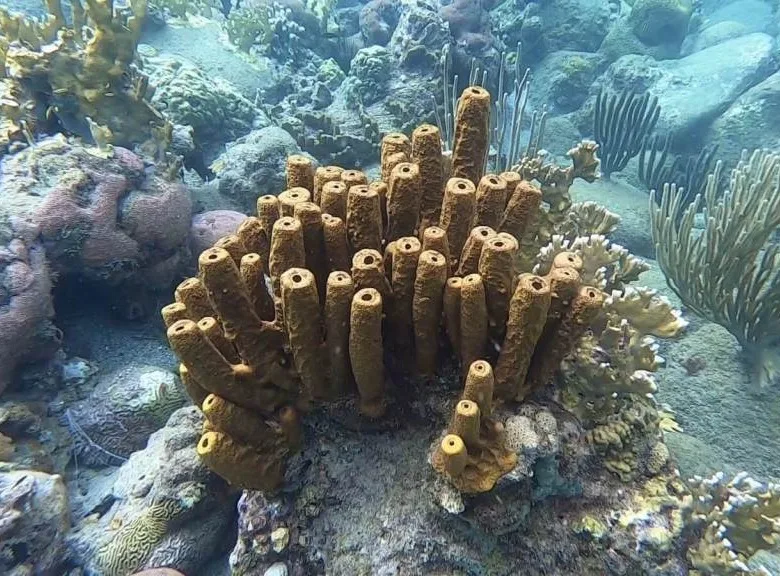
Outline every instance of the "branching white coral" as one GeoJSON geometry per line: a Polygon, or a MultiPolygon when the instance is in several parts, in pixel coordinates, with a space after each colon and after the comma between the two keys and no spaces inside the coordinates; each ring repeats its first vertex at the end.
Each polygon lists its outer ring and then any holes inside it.
{"type": "Polygon", "coordinates": [[[559,235],[552,236],[552,241],[538,252],[534,274],[547,274],[552,267],[553,259],[562,252],[568,251],[577,254],[583,260],[583,268],[580,273],[582,282],[609,292],[616,289],[621,289],[625,284],[636,280],[642,272],[650,268],[645,261],[629,253],[627,249],[617,244],[613,243],[603,235],[593,234],[589,236],[582,236],[570,241],[559,235]]]}

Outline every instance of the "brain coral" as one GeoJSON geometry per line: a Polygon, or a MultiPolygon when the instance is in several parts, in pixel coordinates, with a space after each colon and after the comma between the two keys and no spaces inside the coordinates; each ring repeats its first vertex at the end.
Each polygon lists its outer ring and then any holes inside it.
{"type": "Polygon", "coordinates": [[[118,147],[107,158],[80,144],[66,141],[62,136],[44,139],[34,147],[5,158],[0,166],[0,221],[11,225],[0,231],[0,244],[14,237],[26,239],[41,238],[52,271],[62,275],[71,275],[112,285],[131,279],[167,282],[156,273],[178,261],[182,247],[186,246],[191,220],[191,202],[185,186],[157,173],[140,158],[128,150],[118,147]]]}

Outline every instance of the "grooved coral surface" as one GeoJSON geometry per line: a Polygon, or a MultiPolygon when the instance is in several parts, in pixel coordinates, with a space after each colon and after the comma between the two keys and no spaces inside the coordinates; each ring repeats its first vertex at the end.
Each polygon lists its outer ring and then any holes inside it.
{"type": "Polygon", "coordinates": [[[132,278],[140,279],[145,271],[177,259],[186,242],[190,227],[191,203],[186,187],[177,182],[169,181],[128,150],[116,146],[110,158],[103,158],[91,149],[58,136],[43,140],[34,147],[4,158],[0,168],[0,225],[0,237],[41,238],[51,268],[59,274],[72,275],[113,285],[132,278]]]}

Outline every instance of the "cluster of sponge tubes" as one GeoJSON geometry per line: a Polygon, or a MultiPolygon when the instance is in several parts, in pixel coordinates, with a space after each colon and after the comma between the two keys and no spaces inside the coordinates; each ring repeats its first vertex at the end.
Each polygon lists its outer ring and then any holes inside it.
{"type": "Polygon", "coordinates": [[[509,401],[520,400],[550,380],[557,366],[601,306],[600,291],[579,285],[580,259],[571,253],[561,254],[546,277],[516,271],[517,240],[531,229],[543,198],[540,190],[515,172],[483,175],[488,143],[490,96],[483,88],[471,87],[460,98],[451,166],[444,161],[438,128],[427,124],[417,128],[410,139],[401,133],[384,136],[381,151],[382,180],[369,183],[364,173],[332,166],[315,168],[307,157],[293,156],[287,160],[287,190],[276,196],[261,196],[257,203],[257,214],[199,256],[199,277],[186,280],[176,289],[176,302],[163,308],[169,342],[181,361],[182,380],[208,419],[197,451],[212,469],[232,483],[250,489],[275,489],[283,480],[285,457],[300,446],[299,412],[357,390],[361,413],[370,418],[381,418],[386,406],[386,352],[424,379],[433,375],[441,365],[440,350],[450,348],[461,360],[467,383],[446,437],[433,459],[434,466],[466,492],[486,491],[514,465],[514,457],[503,446],[501,425],[490,420],[493,396],[509,401]]]}

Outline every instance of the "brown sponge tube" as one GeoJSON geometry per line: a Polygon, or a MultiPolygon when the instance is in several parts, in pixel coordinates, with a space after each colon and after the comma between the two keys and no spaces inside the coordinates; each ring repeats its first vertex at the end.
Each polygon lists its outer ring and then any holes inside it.
{"type": "Polygon", "coordinates": [[[461,364],[464,371],[476,360],[483,358],[486,353],[488,324],[485,287],[480,274],[471,274],[463,278],[461,286],[461,311],[460,322],[461,340],[460,344],[461,364]]]}
{"type": "Polygon", "coordinates": [[[443,312],[445,330],[453,351],[458,357],[460,354],[460,349],[461,331],[460,327],[461,315],[461,296],[462,278],[454,276],[447,279],[443,299],[443,312]]]}
{"type": "Polygon", "coordinates": [[[412,134],[412,145],[411,160],[419,166],[420,174],[422,195],[420,205],[420,228],[424,230],[429,226],[438,224],[440,216],[444,190],[444,172],[441,145],[441,138],[438,128],[429,124],[423,124],[415,129],[412,134]]]}
{"type": "Polygon", "coordinates": [[[556,320],[561,317],[570,304],[573,298],[577,295],[580,284],[580,276],[576,269],[567,267],[561,267],[552,269],[547,276],[551,286],[552,299],[550,307],[548,311],[548,326],[551,320],[556,320]]]}
{"type": "Polygon", "coordinates": [[[386,238],[389,242],[404,236],[413,236],[418,224],[421,195],[421,183],[418,165],[407,162],[402,162],[395,166],[390,175],[387,205],[388,221],[388,226],[386,238]]]}
{"type": "Polygon", "coordinates": [[[321,210],[317,205],[311,202],[306,202],[295,205],[295,217],[301,222],[303,235],[306,267],[314,274],[317,285],[320,302],[324,302],[327,277],[327,262],[321,210]]]}
{"type": "Polygon", "coordinates": [[[448,428],[448,433],[456,435],[462,438],[468,450],[476,450],[479,448],[480,410],[477,403],[469,400],[460,400],[456,406],[455,412],[448,428]]]}
{"type": "Polygon", "coordinates": [[[503,172],[498,176],[507,184],[507,192],[506,199],[507,203],[512,196],[516,188],[520,181],[522,181],[522,176],[518,172],[512,171],[506,171],[508,172],[503,172]]]}
{"type": "Polygon", "coordinates": [[[474,184],[469,180],[462,178],[451,178],[446,184],[440,222],[440,226],[447,231],[448,242],[452,257],[456,258],[460,256],[471,229],[476,207],[476,189],[474,184]]]}
{"type": "Polygon", "coordinates": [[[419,257],[414,287],[413,304],[413,320],[417,366],[418,371],[424,375],[431,375],[435,373],[437,366],[437,354],[439,342],[439,328],[442,316],[444,287],[447,279],[447,264],[443,255],[434,251],[422,251],[419,257]]]}
{"type": "Polygon", "coordinates": [[[337,271],[331,273],[328,277],[324,311],[326,330],[326,340],[329,363],[331,392],[335,398],[349,391],[351,375],[349,359],[349,345],[350,313],[355,289],[353,280],[348,273],[343,271],[337,271]]]}
{"type": "Polygon", "coordinates": [[[322,188],[320,205],[322,212],[346,220],[348,191],[346,184],[339,180],[326,182],[322,188]]]}
{"type": "Polygon", "coordinates": [[[521,387],[525,381],[532,356],[545,325],[551,298],[550,284],[545,278],[531,274],[521,274],[518,279],[517,287],[512,297],[506,334],[495,369],[495,379],[496,393],[501,397],[507,399],[517,399],[521,387]]]}
{"type": "Polygon", "coordinates": [[[175,300],[185,305],[188,318],[195,321],[207,316],[216,316],[214,309],[209,301],[207,292],[205,287],[199,278],[188,278],[181,282],[175,290],[175,300]]]}
{"type": "Polygon", "coordinates": [[[311,201],[311,193],[305,188],[298,187],[294,188],[290,188],[280,193],[278,197],[280,205],[280,209],[281,215],[290,217],[294,216],[294,209],[296,204],[311,201]]]}
{"type": "Polygon", "coordinates": [[[270,243],[272,234],[273,226],[276,221],[281,216],[279,202],[277,197],[273,195],[263,195],[258,198],[257,203],[257,216],[260,221],[262,229],[267,236],[268,248],[266,252],[258,252],[263,258],[264,269],[268,270],[268,261],[270,250],[270,243]]]}
{"type": "Polygon", "coordinates": [[[360,397],[360,408],[362,413],[370,417],[380,417],[384,412],[384,374],[382,328],[382,299],[380,293],[372,288],[367,288],[357,291],[352,299],[349,341],[349,353],[353,373],[360,397]]]}
{"type": "Polygon", "coordinates": [[[462,438],[454,434],[447,434],[442,440],[439,448],[440,456],[443,460],[445,470],[450,476],[455,477],[459,476],[464,470],[468,462],[468,452],[462,438]]]}
{"type": "Polygon", "coordinates": [[[348,190],[354,186],[365,185],[369,184],[366,175],[362,172],[358,170],[344,170],[341,175],[341,179],[345,184],[348,190]]]}
{"type": "Polygon", "coordinates": [[[257,199],[257,216],[261,223],[262,227],[270,237],[273,225],[278,218],[281,217],[281,211],[278,196],[268,194],[261,196],[257,199]]]}
{"type": "Polygon", "coordinates": [[[314,189],[314,167],[311,159],[306,156],[297,154],[288,156],[286,163],[287,181],[287,188],[303,187],[312,193],[314,189]]]}
{"type": "Polygon", "coordinates": [[[457,275],[464,276],[479,272],[479,262],[483,246],[486,241],[496,236],[495,230],[487,226],[477,226],[471,230],[460,257],[457,275]]]}
{"type": "Polygon", "coordinates": [[[183,386],[195,405],[200,408],[200,407],[205,399],[210,393],[197,383],[186,366],[182,362],[179,365],[179,375],[183,386]]]}
{"type": "Polygon", "coordinates": [[[387,218],[387,208],[388,186],[386,182],[382,181],[374,181],[369,184],[369,190],[374,191],[378,194],[380,201],[380,209],[382,226],[383,234],[387,227],[388,223],[387,218]]]}
{"type": "Polygon", "coordinates": [[[328,390],[327,386],[323,326],[315,280],[313,273],[305,268],[291,268],[281,275],[281,294],[285,325],[294,362],[302,383],[309,396],[316,399],[324,399],[328,397],[328,390]]]}
{"type": "Polygon", "coordinates": [[[244,256],[241,260],[239,269],[242,280],[251,300],[253,304],[253,309],[261,320],[273,321],[275,316],[275,311],[273,299],[269,293],[266,283],[262,260],[259,254],[251,253],[244,256]]]}
{"type": "Polygon", "coordinates": [[[270,237],[271,229],[265,230],[262,223],[258,217],[248,217],[240,224],[236,233],[240,240],[244,248],[245,253],[255,253],[261,256],[263,269],[266,271],[270,248],[270,237]]]}
{"type": "Polygon", "coordinates": [[[176,321],[189,318],[187,307],[181,302],[175,302],[162,307],[161,314],[166,328],[170,327],[176,321]]]}
{"type": "Polygon", "coordinates": [[[347,200],[347,234],[352,250],[356,252],[362,249],[382,250],[382,220],[379,195],[376,190],[364,185],[357,185],[349,189],[347,200]]]}
{"type": "Polygon", "coordinates": [[[240,359],[233,344],[226,339],[220,324],[214,317],[205,317],[197,322],[198,327],[206,336],[228,362],[232,364],[240,363],[240,359]]]}
{"type": "Polygon", "coordinates": [[[219,352],[195,323],[190,320],[182,320],[173,324],[167,331],[168,340],[173,350],[187,368],[187,372],[191,379],[208,392],[217,394],[237,404],[266,413],[276,410],[287,398],[276,390],[259,386],[251,380],[254,372],[245,364],[231,365],[219,352]]]}
{"type": "Polygon", "coordinates": [[[392,274],[392,291],[393,297],[391,311],[389,318],[392,327],[391,332],[395,339],[396,346],[401,350],[408,350],[412,347],[413,339],[413,303],[415,280],[418,261],[422,249],[420,241],[414,236],[399,238],[394,244],[392,274]]]}
{"type": "Polygon", "coordinates": [[[215,394],[209,394],[200,405],[204,414],[215,428],[227,434],[240,442],[250,444],[256,443],[259,438],[276,436],[280,432],[273,427],[263,418],[253,411],[233,403],[215,394]]]}
{"type": "Polygon", "coordinates": [[[282,273],[291,268],[305,268],[305,252],[302,223],[297,219],[292,217],[282,217],[274,223],[271,239],[271,245],[268,270],[273,284],[274,292],[278,295],[280,290],[279,279],[282,273]]]}
{"type": "Polygon", "coordinates": [[[381,294],[383,298],[388,298],[391,294],[391,286],[386,276],[382,254],[376,250],[370,249],[364,249],[359,251],[353,256],[351,271],[356,290],[360,290],[364,288],[374,288],[381,294]]]}
{"type": "Polygon", "coordinates": [[[231,234],[220,238],[214,243],[214,247],[225,249],[231,256],[235,264],[238,265],[241,259],[246,252],[246,251],[242,242],[236,234],[231,234]]]}
{"type": "Polygon", "coordinates": [[[340,181],[343,170],[340,166],[329,166],[319,167],[315,170],[314,177],[314,181],[313,200],[315,204],[320,205],[321,204],[322,192],[324,187],[327,182],[340,181]]]}
{"type": "Polygon", "coordinates": [[[452,176],[467,179],[475,183],[479,182],[483,174],[484,165],[489,145],[490,95],[487,90],[478,86],[470,86],[463,91],[458,102],[455,124],[455,132],[453,140],[452,167],[452,176]]]}
{"type": "Polygon", "coordinates": [[[562,252],[556,255],[553,261],[552,267],[553,269],[562,268],[568,268],[573,269],[578,273],[582,271],[583,266],[583,262],[581,257],[575,253],[566,251],[568,252],[562,252]]]}
{"type": "MultiPolygon", "coordinates": [[[[255,370],[259,377],[287,390],[295,390],[300,385],[296,378],[280,361],[283,342],[283,331],[274,323],[262,322],[255,313],[252,302],[242,280],[238,269],[226,251],[218,248],[212,248],[203,252],[199,258],[200,273],[207,290],[209,297],[222,324],[225,335],[236,347],[242,359],[255,370]]],[[[196,380],[207,387],[196,373],[196,380]]],[[[217,394],[219,390],[211,390],[217,394]]],[[[220,394],[232,400],[231,397],[220,394]]]]}
{"type": "Polygon", "coordinates": [[[539,344],[537,353],[533,357],[532,363],[526,381],[521,387],[517,395],[518,399],[523,399],[534,391],[547,385],[552,379],[564,357],[569,353],[576,342],[590,326],[602,309],[604,298],[604,294],[598,289],[588,286],[582,286],[568,308],[564,312],[562,317],[557,324],[557,330],[539,344]]]}
{"type": "Polygon", "coordinates": [[[542,193],[540,189],[529,182],[525,181],[520,181],[515,188],[508,202],[500,223],[498,230],[512,235],[519,241],[523,238],[530,225],[537,215],[542,199],[542,193]]]}
{"type": "Polygon", "coordinates": [[[451,257],[448,239],[446,231],[442,228],[438,226],[429,226],[422,231],[422,250],[433,250],[442,254],[447,262],[447,275],[450,276],[450,267],[451,257]]]}
{"type": "Polygon", "coordinates": [[[494,378],[493,369],[487,361],[483,360],[477,360],[470,365],[467,374],[462,399],[473,401],[479,406],[480,414],[484,417],[489,417],[492,412],[492,400],[494,389],[494,378]]]}
{"type": "Polygon", "coordinates": [[[197,453],[208,467],[231,484],[243,489],[269,491],[274,491],[281,485],[284,475],[284,457],[266,454],[259,452],[251,445],[240,443],[234,440],[228,435],[218,431],[210,431],[203,434],[197,446],[197,453]]]}
{"type": "Polygon", "coordinates": [[[499,227],[507,200],[507,188],[506,181],[494,174],[487,174],[481,178],[477,187],[476,196],[476,210],[474,222],[474,226],[486,226],[496,229],[499,227]]]}
{"type": "Polygon", "coordinates": [[[517,241],[509,235],[500,233],[484,243],[479,262],[479,273],[482,277],[486,291],[489,326],[489,332],[496,341],[500,342],[505,332],[510,301],[513,293],[515,274],[515,258],[518,247],[517,241]]]}
{"type": "Polygon", "coordinates": [[[409,162],[409,156],[404,152],[397,152],[387,156],[384,160],[381,167],[381,175],[382,181],[389,183],[392,177],[392,173],[393,169],[400,164],[409,162]]]}
{"type": "Polygon", "coordinates": [[[389,133],[382,138],[380,152],[380,157],[381,165],[384,167],[387,158],[391,155],[399,153],[407,154],[407,156],[411,154],[411,143],[409,139],[405,134],[397,132],[389,133]]]}
{"type": "Polygon", "coordinates": [[[331,272],[336,271],[349,271],[351,260],[347,240],[345,220],[328,214],[322,213],[323,233],[328,270],[331,272]]]}

